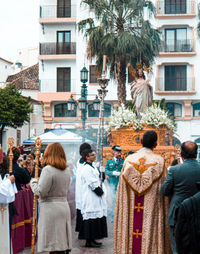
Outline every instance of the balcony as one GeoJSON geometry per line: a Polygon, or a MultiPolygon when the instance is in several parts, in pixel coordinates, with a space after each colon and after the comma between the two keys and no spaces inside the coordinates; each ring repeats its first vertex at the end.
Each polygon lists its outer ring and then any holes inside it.
{"type": "Polygon", "coordinates": [[[166,41],[162,41],[160,48],[160,52],[193,52],[194,50],[192,43],[192,40],[178,40],[176,41],[172,40],[168,40],[166,41]]]}
{"type": "MultiPolygon", "coordinates": [[[[72,79],[66,80],[60,83],[63,83],[63,89],[59,89],[57,83],[58,85],[58,80],[56,79],[41,79],[39,82],[39,92],[44,92],[55,93],[59,91],[57,90],[62,90],[58,92],[61,93],[63,93],[75,91],[76,87],[77,81],[76,79],[72,79]]],[[[64,98],[61,99],[65,100],[64,98]]]]}
{"type": "Polygon", "coordinates": [[[178,1],[175,3],[170,3],[170,1],[164,0],[159,0],[157,3],[157,18],[192,18],[196,16],[194,9],[195,5],[193,0],[187,1],[189,0],[182,0],[178,1]]]}
{"type": "Polygon", "coordinates": [[[60,6],[54,5],[46,5],[44,6],[40,6],[40,17],[39,22],[42,23],[76,23],[76,5],[72,5],[59,7],[60,6]]]}
{"type": "Polygon", "coordinates": [[[156,89],[155,94],[164,95],[182,95],[186,94],[190,95],[191,94],[195,94],[196,92],[194,88],[194,77],[186,78],[173,78],[167,77],[169,78],[165,78],[161,77],[163,78],[157,78],[156,81],[156,89]]]}
{"type": "Polygon", "coordinates": [[[40,54],[39,58],[40,60],[57,59],[75,59],[76,57],[76,42],[57,43],[51,42],[53,43],[40,43],[40,48],[39,52],[40,54]]]}

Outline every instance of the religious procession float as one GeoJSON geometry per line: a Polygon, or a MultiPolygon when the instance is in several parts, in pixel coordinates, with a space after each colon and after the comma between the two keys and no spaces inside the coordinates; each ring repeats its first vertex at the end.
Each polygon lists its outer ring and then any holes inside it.
{"type": "Polygon", "coordinates": [[[130,150],[132,150],[135,152],[142,147],[141,140],[143,135],[146,131],[153,130],[157,132],[158,138],[157,146],[154,152],[161,155],[165,160],[166,166],[168,167],[179,152],[179,147],[174,147],[173,142],[173,135],[176,131],[176,126],[175,122],[166,109],[161,108],[160,103],[154,103],[143,111],[145,112],[141,112],[139,117],[133,108],[128,107],[123,104],[115,109],[113,109],[110,121],[107,126],[108,130],[108,134],[107,139],[110,147],[104,147],[103,154],[103,158],[104,166],[108,159],[112,158],[113,151],[112,150],[112,146],[117,145],[122,148],[122,157],[125,158],[130,150]]]}

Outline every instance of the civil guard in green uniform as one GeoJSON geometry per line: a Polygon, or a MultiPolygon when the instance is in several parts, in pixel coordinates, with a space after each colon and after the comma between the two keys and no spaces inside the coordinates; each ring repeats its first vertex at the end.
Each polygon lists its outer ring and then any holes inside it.
{"type": "Polygon", "coordinates": [[[121,147],[116,145],[117,146],[113,146],[112,149],[114,151],[113,158],[108,160],[106,163],[105,169],[105,173],[109,186],[109,190],[112,204],[111,207],[108,207],[108,215],[112,217],[111,218],[112,222],[114,219],[114,212],[115,200],[116,192],[119,180],[119,178],[123,165],[124,161],[125,160],[121,158],[121,151],[122,151],[121,147]]]}

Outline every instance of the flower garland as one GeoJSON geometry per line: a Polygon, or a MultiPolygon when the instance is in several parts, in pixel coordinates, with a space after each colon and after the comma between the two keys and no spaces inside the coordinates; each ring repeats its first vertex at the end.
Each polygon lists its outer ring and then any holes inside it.
{"type": "Polygon", "coordinates": [[[109,124],[107,125],[111,128],[119,129],[126,126],[132,126],[134,130],[139,130],[143,129],[144,125],[150,125],[155,128],[158,128],[164,125],[170,130],[173,132],[177,131],[176,130],[176,126],[175,122],[171,119],[167,111],[166,111],[162,109],[158,106],[157,105],[153,105],[147,108],[146,109],[144,113],[141,113],[141,119],[138,119],[136,114],[130,109],[126,108],[124,104],[123,104],[116,109],[112,110],[111,118],[109,124]]]}

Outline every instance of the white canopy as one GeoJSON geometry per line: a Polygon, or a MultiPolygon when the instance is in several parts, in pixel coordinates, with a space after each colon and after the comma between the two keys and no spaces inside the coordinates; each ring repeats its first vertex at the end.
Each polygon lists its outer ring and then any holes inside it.
{"type": "MultiPolygon", "coordinates": [[[[63,129],[55,129],[42,134],[38,136],[42,141],[43,144],[47,144],[55,142],[64,143],[82,143],[83,141],[83,137],[70,131],[63,129]]],[[[24,141],[23,144],[32,144],[36,141],[34,140],[38,137],[35,137],[24,141]]],[[[91,143],[92,141],[88,139],[84,140],[91,143]]]]}

